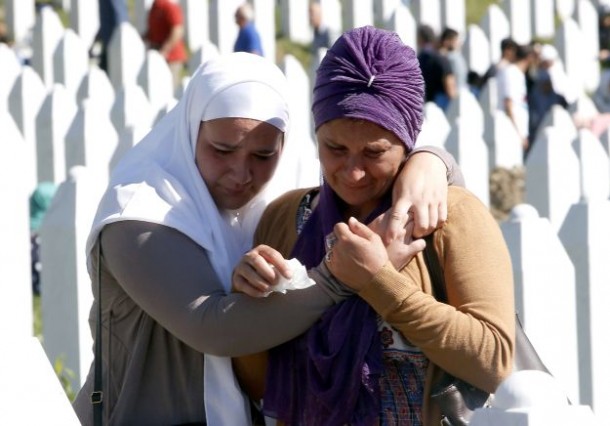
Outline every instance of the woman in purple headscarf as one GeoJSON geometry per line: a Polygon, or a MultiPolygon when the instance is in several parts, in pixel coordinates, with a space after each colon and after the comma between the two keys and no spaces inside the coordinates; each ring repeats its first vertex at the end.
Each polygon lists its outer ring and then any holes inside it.
{"type": "MultiPolygon", "coordinates": [[[[269,352],[263,401],[264,414],[292,425],[398,424],[411,425],[440,424],[440,410],[430,398],[430,391],[443,370],[491,393],[511,371],[514,342],[514,310],[512,272],[509,254],[499,228],[486,207],[465,188],[449,187],[448,220],[432,239],[444,272],[449,305],[434,299],[430,278],[421,252],[405,266],[403,258],[396,260],[396,252],[421,251],[423,244],[406,240],[387,244],[365,225],[390,206],[394,180],[415,143],[423,118],[424,84],[415,52],[403,44],[395,33],[364,26],[344,33],[327,53],[317,72],[312,108],[324,178],[322,188],[292,191],[269,205],[260,223],[254,240],[262,245],[248,254],[234,273],[234,284],[241,279],[260,291],[266,291],[275,274],[264,269],[265,261],[280,265],[282,257],[296,257],[310,269],[323,261],[335,278],[355,292],[353,296],[329,309],[320,320],[303,335],[269,352]],[[255,280],[250,276],[253,270],[259,275],[255,280]]],[[[241,379],[255,392],[250,376],[241,379]]],[[[247,362],[238,371],[249,371],[247,362]]]]}

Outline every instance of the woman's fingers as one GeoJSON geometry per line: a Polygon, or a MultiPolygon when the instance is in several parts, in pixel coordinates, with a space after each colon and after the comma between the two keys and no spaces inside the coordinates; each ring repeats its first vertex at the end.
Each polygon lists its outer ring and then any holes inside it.
{"type": "Polygon", "coordinates": [[[264,296],[278,280],[281,274],[290,279],[291,273],[287,263],[280,253],[268,246],[263,245],[259,245],[245,254],[234,269],[232,280],[233,291],[242,292],[250,295],[256,297],[264,296]]]}

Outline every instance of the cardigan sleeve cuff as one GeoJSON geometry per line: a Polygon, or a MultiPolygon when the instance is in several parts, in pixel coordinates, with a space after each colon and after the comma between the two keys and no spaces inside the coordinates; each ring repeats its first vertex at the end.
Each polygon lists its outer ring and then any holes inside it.
{"type": "Polygon", "coordinates": [[[369,284],[357,294],[362,298],[380,315],[384,318],[403,304],[404,300],[417,291],[417,287],[413,284],[409,282],[409,278],[396,270],[389,261],[375,275],[369,284]]]}

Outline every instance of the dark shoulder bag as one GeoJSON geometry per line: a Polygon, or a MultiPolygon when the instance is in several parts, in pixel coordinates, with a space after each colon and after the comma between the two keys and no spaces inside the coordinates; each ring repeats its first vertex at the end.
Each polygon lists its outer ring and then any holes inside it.
{"type": "MultiPolygon", "coordinates": [[[[431,389],[431,398],[439,405],[443,418],[440,425],[449,426],[461,426],[468,425],[474,411],[484,406],[488,401],[490,394],[444,371],[441,378],[431,389]]],[[[513,364],[513,371],[528,370],[537,370],[549,373],[526,334],[517,315],[515,316],[515,350],[513,364]]],[[[424,251],[424,256],[431,280],[434,293],[437,300],[444,303],[448,303],[443,272],[433,242],[433,233],[426,238],[426,247],[424,251]]]]}

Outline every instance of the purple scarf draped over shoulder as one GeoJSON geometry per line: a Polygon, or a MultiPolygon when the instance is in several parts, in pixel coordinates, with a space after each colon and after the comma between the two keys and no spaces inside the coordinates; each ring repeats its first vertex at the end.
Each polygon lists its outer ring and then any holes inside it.
{"type": "MultiPolygon", "coordinates": [[[[377,315],[367,303],[357,296],[353,296],[327,310],[320,320],[304,334],[270,351],[263,413],[292,425],[370,425],[376,423],[380,408],[379,391],[379,380],[382,369],[381,348],[377,326],[377,315]]],[[[320,201],[302,231],[292,252],[292,256],[298,258],[308,269],[317,266],[325,255],[324,237],[332,231],[335,224],[343,220],[341,213],[341,201],[327,184],[321,187],[320,201]]],[[[367,223],[391,206],[389,194],[368,218],[367,223]]]]}
{"type": "MultiPolygon", "coordinates": [[[[379,379],[382,371],[381,348],[377,326],[377,315],[360,297],[354,296],[328,310],[310,330],[294,340],[272,350],[270,355],[263,409],[266,415],[277,418],[291,425],[376,425],[380,410],[379,379]]],[[[368,26],[346,31],[328,51],[318,68],[313,93],[312,111],[316,129],[328,121],[341,118],[366,120],[394,133],[405,145],[407,153],[413,149],[422,124],[424,100],[424,82],[415,51],[404,44],[396,33],[368,26]]],[[[328,185],[323,184],[320,195],[320,202],[301,232],[292,254],[309,268],[317,266],[325,254],[324,238],[333,230],[334,224],[344,220],[342,213],[343,203],[328,185]]],[[[390,207],[390,194],[386,194],[367,222],[390,207]]]]}

